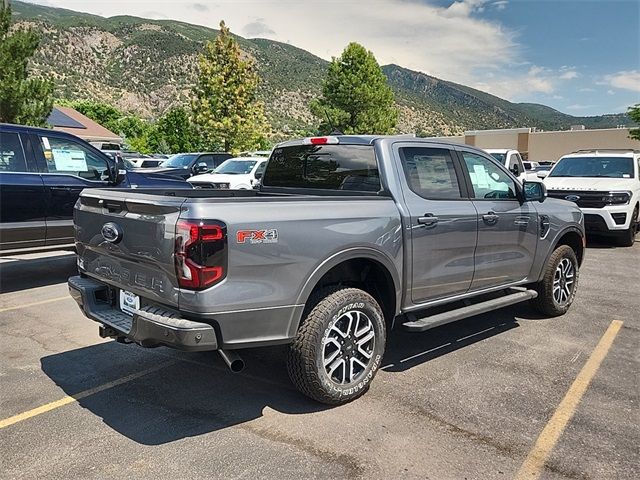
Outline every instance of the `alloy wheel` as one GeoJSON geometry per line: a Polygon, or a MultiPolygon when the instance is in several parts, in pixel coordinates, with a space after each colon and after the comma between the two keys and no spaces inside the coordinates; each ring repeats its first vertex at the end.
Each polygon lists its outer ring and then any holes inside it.
{"type": "Polygon", "coordinates": [[[337,384],[349,384],[357,380],[366,370],[372,358],[375,346],[375,332],[373,324],[369,317],[363,312],[359,310],[351,310],[340,315],[331,323],[324,336],[322,346],[322,360],[325,372],[331,381],[337,384]]]}
{"type": "Polygon", "coordinates": [[[554,273],[553,290],[553,297],[557,304],[561,306],[566,305],[569,301],[575,285],[575,267],[569,258],[563,258],[558,265],[554,273]]]}

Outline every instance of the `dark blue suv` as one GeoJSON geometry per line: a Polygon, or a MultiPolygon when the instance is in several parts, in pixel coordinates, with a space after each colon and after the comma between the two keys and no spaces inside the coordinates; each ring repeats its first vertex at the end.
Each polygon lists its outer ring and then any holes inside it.
{"type": "Polygon", "coordinates": [[[0,124],[0,250],[26,249],[74,244],[73,209],[81,191],[86,188],[116,187],[121,188],[192,188],[188,182],[160,175],[127,172],[111,158],[76,136],[58,131],[18,125],[0,124]]]}

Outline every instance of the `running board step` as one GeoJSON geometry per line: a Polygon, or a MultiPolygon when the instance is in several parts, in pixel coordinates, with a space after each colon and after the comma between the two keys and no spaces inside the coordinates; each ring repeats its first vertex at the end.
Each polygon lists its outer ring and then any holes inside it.
{"type": "Polygon", "coordinates": [[[518,290],[518,291],[496,298],[430,316],[424,317],[414,321],[410,321],[402,324],[407,331],[414,332],[420,332],[445,324],[498,309],[538,297],[538,294],[535,290],[518,290]]]}

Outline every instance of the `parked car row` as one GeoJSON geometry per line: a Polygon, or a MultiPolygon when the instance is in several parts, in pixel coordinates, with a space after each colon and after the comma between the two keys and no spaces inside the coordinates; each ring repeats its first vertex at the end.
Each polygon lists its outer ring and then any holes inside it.
{"type": "Polygon", "coordinates": [[[72,245],[74,241],[73,208],[82,190],[88,188],[192,188],[190,184],[182,180],[152,173],[141,173],[123,168],[123,160],[118,161],[86,142],[73,135],[58,131],[16,125],[0,124],[0,250],[72,245]]]}

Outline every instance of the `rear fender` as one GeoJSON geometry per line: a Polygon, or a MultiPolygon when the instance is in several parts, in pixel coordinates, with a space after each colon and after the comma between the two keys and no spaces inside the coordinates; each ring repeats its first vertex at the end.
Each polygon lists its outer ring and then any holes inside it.
{"type": "MultiPolygon", "coordinates": [[[[368,259],[376,261],[380,264],[388,271],[392,278],[395,295],[396,305],[396,316],[399,312],[399,308],[401,304],[402,286],[398,270],[391,259],[381,252],[372,248],[360,247],[344,250],[336,253],[331,256],[318,265],[302,287],[298,295],[296,305],[305,305],[321,278],[333,268],[346,261],[356,259],[368,259]]],[[[302,319],[302,312],[300,312],[298,318],[293,318],[292,327],[296,329],[291,332],[294,336],[302,319]]]]}

